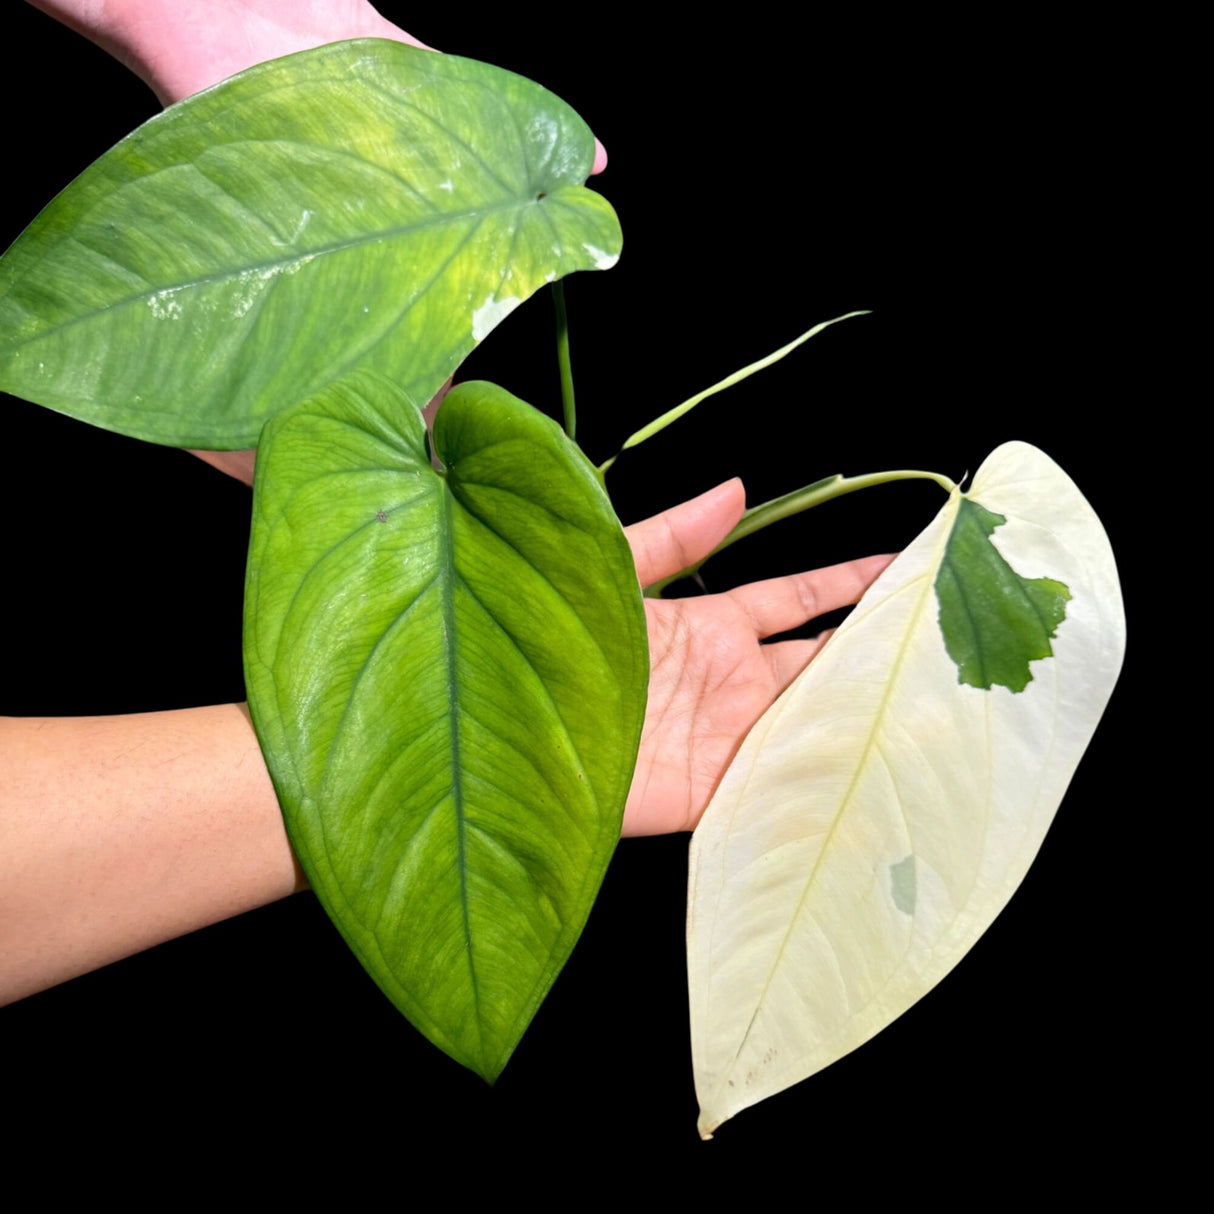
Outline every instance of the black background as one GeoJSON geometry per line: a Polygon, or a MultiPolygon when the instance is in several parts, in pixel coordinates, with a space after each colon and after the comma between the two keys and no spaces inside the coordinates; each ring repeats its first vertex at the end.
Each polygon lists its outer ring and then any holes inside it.
{"type": "MultiPolygon", "coordinates": [[[[617,268],[568,282],[582,444],[597,461],[653,415],[823,319],[860,307],[874,314],[836,327],[778,367],[713,401],[618,465],[610,486],[626,522],[741,473],[755,502],[830,473],[923,466],[960,478],[1000,442],[1015,437],[1042,445],[1075,479],[1104,520],[1120,562],[1132,632],[1155,582],[1134,535],[1132,485],[1147,460],[1134,352],[1142,306],[1130,274],[1142,255],[1118,189],[1136,149],[1134,80],[1105,75],[1067,29],[1040,38],[995,25],[963,31],[971,52],[955,54],[957,30],[820,17],[795,28],[768,24],[664,31],[532,8],[528,17],[403,23],[425,41],[536,77],[577,107],[609,149],[610,167],[595,183],[620,213],[626,249],[617,268]],[[1136,422],[1115,421],[1111,403],[1129,401],[1136,422]]],[[[687,837],[623,841],[580,945],[493,1091],[421,1040],[363,975],[309,894],[224,923],[29,999],[0,1013],[9,1099],[85,1138],[131,1132],[191,1156],[230,1143],[238,1153],[270,1121],[300,1133],[294,1167],[340,1169],[370,1142],[418,1161],[442,1144],[467,1143],[470,1165],[553,1169],[581,1159],[588,1179],[623,1154],[689,1180],[776,1162],[795,1144],[822,1169],[853,1168],[866,1186],[955,1156],[1001,1171],[1043,1156],[1077,1157],[1076,1128],[1101,1132],[1128,1119],[1124,1077],[1151,1062],[1138,1048],[1151,937],[1125,948],[1126,915],[1143,857],[1131,857],[1141,777],[1132,661],[1024,887],[955,973],[876,1039],[809,1081],[729,1122],[708,1145],[696,1139],[683,954],[687,837]],[[121,1131],[112,1118],[116,1099],[132,1110],[121,1131]]],[[[242,699],[240,611],[250,492],[186,455],[108,434],[8,398],[3,493],[9,651],[0,710],[19,715],[144,711],[242,699]]],[[[148,89],[96,48],[23,5],[5,12],[11,45],[43,73],[38,94],[10,73],[0,83],[12,126],[1,239],[7,243],[74,174],[158,108],[148,89]],[[59,116],[44,92],[71,103],[59,116]]],[[[905,484],[849,498],[768,532],[710,568],[710,588],[902,546],[932,517],[939,491],[905,484]]],[[[551,413],[558,409],[550,304],[539,296],[500,326],[460,376],[492,378],[551,413]]]]}

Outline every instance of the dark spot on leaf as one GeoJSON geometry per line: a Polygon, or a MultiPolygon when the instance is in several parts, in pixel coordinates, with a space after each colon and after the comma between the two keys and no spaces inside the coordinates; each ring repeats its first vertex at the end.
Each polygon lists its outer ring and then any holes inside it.
{"type": "Polygon", "coordinates": [[[904,859],[890,866],[891,890],[896,908],[906,914],[913,914],[917,898],[917,878],[914,854],[908,854],[904,859]]]}

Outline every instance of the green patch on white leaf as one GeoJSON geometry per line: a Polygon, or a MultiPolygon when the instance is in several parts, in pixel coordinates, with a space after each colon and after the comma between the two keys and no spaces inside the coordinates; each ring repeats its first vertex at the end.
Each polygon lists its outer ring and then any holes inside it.
{"type": "Polygon", "coordinates": [[[1052,656],[1051,642],[1064,618],[1070,593],[1066,585],[1047,577],[1030,579],[1019,576],[989,538],[1007,519],[986,509],[968,497],[961,500],[936,581],[940,625],[948,652],[957,666],[959,681],[987,690],[998,684],[1020,693],[1032,678],[1029,662],[1052,656]]]}

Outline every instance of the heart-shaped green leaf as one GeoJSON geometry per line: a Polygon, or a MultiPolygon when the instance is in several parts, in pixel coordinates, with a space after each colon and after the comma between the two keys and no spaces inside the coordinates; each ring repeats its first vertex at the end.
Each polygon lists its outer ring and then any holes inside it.
{"type": "Polygon", "coordinates": [[[46,207],[0,262],[0,388],[104,427],[164,444],[216,448],[253,446],[265,419],[354,367],[379,370],[423,405],[492,326],[541,285],[574,270],[608,266],[622,247],[618,222],[606,201],[582,187],[595,153],[590,130],[567,105],[534,83],[495,67],[387,41],[362,40],[330,45],[260,65],[164,111],[110,150],[46,207]]]}
{"type": "Polygon", "coordinates": [[[430,467],[420,415],[393,386],[364,372],[337,383],[268,424],[259,453],[246,605],[246,669],[251,710],[298,855],[314,889],[368,971],[411,1021],[453,1057],[491,1079],[499,1073],[577,939],[613,851],[638,747],[647,687],[647,639],[641,596],[628,543],[590,464],[553,422],[492,384],[464,384],[451,392],[437,418],[435,441],[446,471],[430,467]]]}

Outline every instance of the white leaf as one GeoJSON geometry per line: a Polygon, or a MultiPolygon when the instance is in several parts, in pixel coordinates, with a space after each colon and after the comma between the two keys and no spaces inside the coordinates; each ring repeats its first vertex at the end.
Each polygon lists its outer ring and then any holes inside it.
{"type": "Polygon", "coordinates": [[[688,933],[693,1055],[703,1136],[739,1111],[819,1071],[868,1039],[917,1001],[957,963],[1005,905],[1031,864],[1111,693],[1124,652],[1124,618],[1114,559],[1100,521],[1072,482],[1042,451],[1013,442],[998,448],[980,468],[967,497],[1007,519],[991,539],[1016,574],[1062,581],[1071,593],[1049,657],[1031,663],[1031,680],[1021,692],[962,684],[942,638],[935,581],[962,497],[956,491],[932,523],[880,578],[821,653],[756,725],[726,774],[692,841],[688,933]]]}

